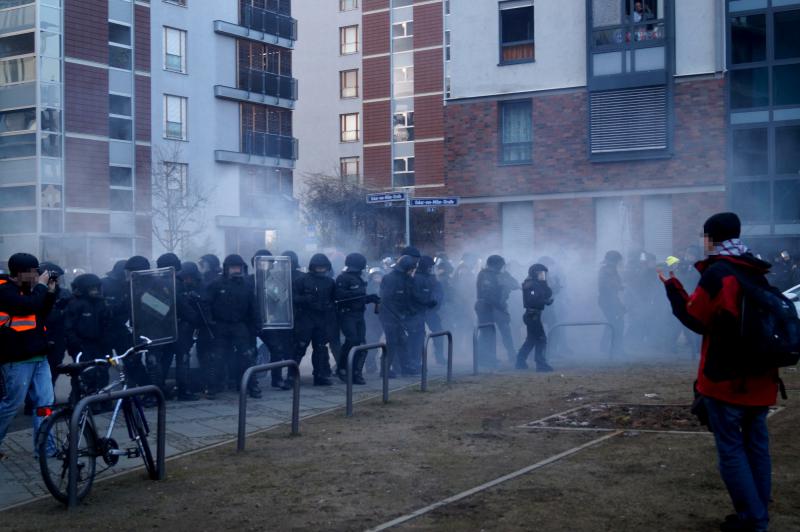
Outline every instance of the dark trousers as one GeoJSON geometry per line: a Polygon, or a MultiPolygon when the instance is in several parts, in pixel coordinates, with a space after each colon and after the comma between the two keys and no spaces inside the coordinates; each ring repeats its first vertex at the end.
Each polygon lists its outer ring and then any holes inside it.
{"type": "Polygon", "coordinates": [[[407,368],[408,350],[408,334],[407,329],[401,320],[393,317],[382,319],[382,324],[386,339],[387,348],[388,364],[391,369],[396,372],[401,373],[407,368]]]}
{"type": "MultiPolygon", "coordinates": [[[[441,317],[438,310],[429,310],[425,312],[425,324],[431,333],[440,332],[444,330],[441,317]]],[[[446,361],[444,353],[444,337],[437,337],[432,340],[435,348],[435,356],[437,363],[444,364],[446,361]]]]}
{"type": "MultiPolygon", "coordinates": [[[[479,324],[494,323],[500,335],[509,360],[514,361],[516,356],[516,352],[513,346],[513,340],[510,327],[510,317],[507,312],[479,303],[476,306],[476,313],[479,324]]],[[[498,364],[496,352],[496,336],[495,329],[491,328],[484,328],[479,333],[479,356],[484,363],[493,366],[498,364]]]]}
{"type": "MultiPolygon", "coordinates": [[[[292,350],[292,340],[293,336],[291,330],[263,330],[259,332],[258,336],[265,345],[269,353],[271,363],[279,362],[285,360],[291,360],[293,355],[292,350]]],[[[282,378],[282,368],[271,370],[272,382],[277,384],[282,378]]]]}
{"type": "Polygon", "coordinates": [[[714,434],[718,457],[719,470],[739,518],[749,524],[756,530],[766,530],[769,522],[768,509],[771,493],[771,459],[769,449],[769,438],[766,420],[768,412],[768,407],[746,407],[727,404],[705,396],[706,407],[708,411],[710,427],[714,434]]]}
{"type": "Polygon", "coordinates": [[[611,325],[613,332],[613,340],[610,338],[607,329],[604,333],[602,343],[605,346],[610,344],[612,354],[623,354],[623,349],[622,345],[623,341],[623,335],[625,330],[624,323],[624,314],[621,309],[615,305],[601,305],[600,307],[607,322],[611,325]]]}
{"type": "Polygon", "coordinates": [[[309,311],[299,320],[295,333],[295,344],[294,359],[299,365],[309,346],[312,345],[312,356],[313,376],[318,377],[329,377],[331,373],[328,349],[327,345],[330,340],[329,336],[331,331],[330,316],[323,313],[314,313],[309,311]]]}
{"type": "Polygon", "coordinates": [[[541,319],[541,311],[527,311],[523,316],[523,322],[526,326],[527,334],[526,338],[517,355],[517,362],[526,362],[531,350],[535,349],[535,360],[537,367],[542,367],[547,365],[546,353],[547,339],[541,319]]]}
{"type": "MultiPolygon", "coordinates": [[[[226,378],[225,367],[227,362],[228,367],[233,369],[235,378],[240,379],[246,368],[255,364],[255,352],[250,329],[244,323],[238,322],[229,323],[217,322],[214,327],[215,338],[213,343],[212,358],[210,366],[211,370],[209,378],[209,390],[216,392],[221,391],[226,378]]],[[[255,375],[251,380],[251,385],[257,381],[255,375]]]]}
{"type": "MultiPolygon", "coordinates": [[[[339,351],[337,364],[339,372],[345,372],[347,369],[347,361],[350,350],[354,347],[366,344],[366,325],[363,311],[357,312],[345,312],[340,314],[338,322],[345,340],[339,351]]],[[[362,352],[357,354],[354,360],[353,370],[354,374],[359,375],[362,373],[363,364],[366,359],[366,353],[362,352]]]]}

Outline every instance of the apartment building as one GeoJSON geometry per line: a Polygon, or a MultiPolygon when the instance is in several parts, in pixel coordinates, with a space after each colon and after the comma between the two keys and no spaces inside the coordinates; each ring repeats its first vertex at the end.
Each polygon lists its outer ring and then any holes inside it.
{"type": "Polygon", "coordinates": [[[711,0],[700,2],[661,0],[593,0],[555,3],[531,0],[472,2],[453,0],[445,24],[451,40],[449,79],[450,92],[445,111],[447,191],[463,198],[461,209],[447,211],[446,232],[449,248],[462,248],[475,241],[491,242],[494,249],[526,260],[572,247],[593,262],[611,248],[627,253],[645,249],[662,258],[698,241],[698,230],[706,214],[725,208],[726,140],[723,3],[711,0]]]}
{"type": "Polygon", "coordinates": [[[305,0],[294,4],[294,13],[305,37],[297,42],[293,71],[300,82],[299,93],[302,103],[295,112],[295,133],[304,145],[303,157],[298,160],[295,175],[295,197],[302,196],[304,176],[326,176],[360,184],[363,178],[362,127],[362,56],[363,38],[361,0],[305,0]]]}
{"type": "Polygon", "coordinates": [[[153,182],[162,184],[154,193],[154,223],[159,234],[154,240],[155,255],[174,244],[177,252],[191,257],[208,251],[220,254],[239,253],[247,257],[259,248],[279,246],[296,227],[296,203],[293,197],[293,177],[299,146],[293,135],[293,112],[298,96],[298,82],[293,78],[292,59],[297,32],[291,0],[229,0],[209,2],[198,0],[154,0],[151,36],[153,64],[153,182]],[[196,214],[183,224],[164,219],[162,213],[197,205],[196,214]]]}
{"type": "Polygon", "coordinates": [[[150,7],[147,2],[122,0],[0,0],[0,256],[4,258],[17,251],[27,251],[66,265],[103,271],[114,259],[150,251],[150,7]]]}

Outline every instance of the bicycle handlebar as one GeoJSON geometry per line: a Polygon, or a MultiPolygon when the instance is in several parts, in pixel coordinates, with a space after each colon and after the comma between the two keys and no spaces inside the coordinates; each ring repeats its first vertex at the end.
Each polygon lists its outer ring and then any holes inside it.
{"type": "Polygon", "coordinates": [[[141,351],[152,343],[152,340],[144,336],[139,336],[143,341],[141,344],[135,345],[125,351],[122,355],[110,356],[104,359],[96,359],[84,362],[79,361],[82,355],[82,352],[76,356],[75,363],[86,367],[98,364],[104,364],[115,365],[117,364],[131,353],[141,351]]]}

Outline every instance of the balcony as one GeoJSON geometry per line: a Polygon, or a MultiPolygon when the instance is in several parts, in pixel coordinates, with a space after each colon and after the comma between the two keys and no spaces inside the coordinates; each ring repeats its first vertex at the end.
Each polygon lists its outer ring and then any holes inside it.
{"type": "Polygon", "coordinates": [[[295,168],[295,162],[298,157],[298,140],[292,137],[249,131],[242,134],[242,146],[240,152],[217,150],[215,154],[215,161],[222,162],[263,166],[268,166],[291,169],[295,168]]]}
{"type": "Polygon", "coordinates": [[[276,106],[288,109],[294,109],[298,94],[298,83],[296,79],[286,76],[282,76],[263,71],[240,67],[238,79],[238,87],[236,88],[219,85],[215,87],[215,96],[224,99],[276,106]]]}
{"type": "Polygon", "coordinates": [[[289,16],[276,13],[252,6],[245,6],[241,7],[240,23],[236,24],[219,20],[214,22],[214,32],[236,38],[241,38],[292,49],[297,38],[297,21],[289,16]]]}

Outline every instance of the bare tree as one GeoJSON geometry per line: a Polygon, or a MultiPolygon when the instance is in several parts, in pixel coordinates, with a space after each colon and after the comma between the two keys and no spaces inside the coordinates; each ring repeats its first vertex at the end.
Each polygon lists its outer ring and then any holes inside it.
{"type": "Polygon", "coordinates": [[[154,149],[153,157],[151,190],[152,198],[152,223],[153,235],[160,245],[169,252],[183,252],[187,247],[191,247],[193,239],[205,231],[204,207],[208,204],[210,193],[199,181],[188,182],[188,165],[180,162],[182,152],[180,144],[172,143],[165,147],[159,146],[154,149]]]}

